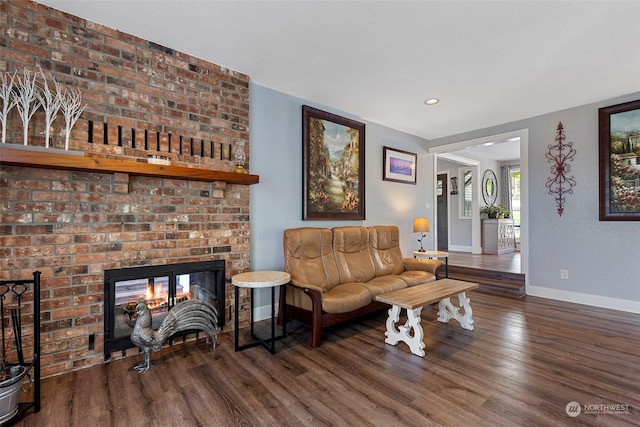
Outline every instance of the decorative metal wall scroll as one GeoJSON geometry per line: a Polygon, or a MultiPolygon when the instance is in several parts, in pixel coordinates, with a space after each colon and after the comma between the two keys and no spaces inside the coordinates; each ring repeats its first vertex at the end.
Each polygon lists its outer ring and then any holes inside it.
{"type": "Polygon", "coordinates": [[[573,194],[572,188],[577,184],[573,175],[569,176],[571,168],[568,162],[573,161],[576,151],[573,147],[573,142],[564,143],[565,137],[563,126],[561,122],[558,123],[555,140],[557,144],[548,146],[548,151],[545,156],[551,165],[550,171],[553,176],[548,178],[546,185],[549,195],[554,194],[557,206],[557,213],[561,216],[564,210],[565,194],[573,194]]]}

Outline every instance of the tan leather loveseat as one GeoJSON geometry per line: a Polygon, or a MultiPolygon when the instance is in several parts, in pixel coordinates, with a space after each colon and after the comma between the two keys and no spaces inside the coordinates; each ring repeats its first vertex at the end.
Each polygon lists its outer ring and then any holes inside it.
{"type": "Polygon", "coordinates": [[[390,291],[435,281],[437,269],[442,265],[442,261],[426,259],[403,258],[399,245],[399,229],[395,226],[349,226],[330,228],[307,228],[285,229],[283,239],[285,269],[291,276],[291,283],[286,292],[286,316],[312,325],[311,347],[319,346],[322,338],[322,328],[378,310],[389,307],[374,300],[375,296],[390,291]]]}

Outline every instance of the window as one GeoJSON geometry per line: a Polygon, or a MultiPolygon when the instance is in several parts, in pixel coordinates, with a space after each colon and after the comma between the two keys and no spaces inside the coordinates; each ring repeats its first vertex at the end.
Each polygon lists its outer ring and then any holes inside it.
{"type": "Polygon", "coordinates": [[[466,167],[459,169],[459,181],[463,183],[463,187],[462,196],[459,203],[459,219],[471,219],[472,215],[473,188],[472,185],[472,169],[466,167]]]}
{"type": "Polygon", "coordinates": [[[512,218],[514,219],[516,244],[518,247],[520,243],[521,211],[520,191],[521,185],[521,175],[519,167],[509,167],[510,181],[511,203],[512,218]]]}

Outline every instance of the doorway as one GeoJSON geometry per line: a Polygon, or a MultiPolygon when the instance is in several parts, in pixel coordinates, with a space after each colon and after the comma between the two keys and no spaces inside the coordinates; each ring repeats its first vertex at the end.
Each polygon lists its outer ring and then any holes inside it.
{"type": "Polygon", "coordinates": [[[448,194],[449,196],[448,183],[448,173],[439,173],[437,176],[436,188],[437,204],[437,250],[442,251],[448,251],[449,243],[449,227],[448,223],[449,213],[449,201],[448,194]]]}
{"type": "MultiPolygon", "coordinates": [[[[528,155],[529,133],[527,129],[513,131],[445,144],[428,148],[429,153],[433,154],[434,168],[433,180],[437,183],[438,167],[438,157],[455,162],[457,158],[474,153],[479,154],[478,150],[489,150],[503,151],[503,143],[517,141],[520,155],[520,178],[519,182],[520,198],[520,246],[519,244],[521,259],[520,268],[525,277],[528,271],[528,231],[529,227],[528,214],[528,155]]],[[[471,254],[481,254],[481,248],[480,241],[481,237],[480,228],[481,224],[479,211],[481,206],[477,206],[477,199],[481,194],[481,187],[478,183],[478,167],[473,165],[473,174],[474,178],[473,193],[478,197],[474,197],[471,222],[471,254]]],[[[450,233],[449,242],[449,248],[453,247],[450,233]]],[[[438,206],[436,197],[434,193],[434,206],[438,206]]],[[[435,225],[436,233],[439,233],[439,226],[435,225]]],[[[439,215],[434,215],[437,222],[439,215]]],[[[452,227],[451,222],[448,227],[452,227]]],[[[489,156],[482,157],[491,158],[489,156]]]]}

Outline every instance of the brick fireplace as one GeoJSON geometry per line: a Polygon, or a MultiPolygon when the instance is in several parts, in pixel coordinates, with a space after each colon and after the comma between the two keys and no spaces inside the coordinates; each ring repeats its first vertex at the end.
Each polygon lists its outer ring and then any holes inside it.
{"type": "MultiPolygon", "coordinates": [[[[104,270],[224,259],[226,276],[225,331],[233,325],[229,308],[233,306],[230,277],[249,268],[250,241],[249,186],[215,179],[202,180],[168,174],[156,176],[116,171],[38,167],[5,163],[0,166],[0,279],[29,278],[34,270],[42,271],[42,376],[54,375],[105,362],[103,356],[104,312],[104,270]]],[[[174,165],[226,172],[233,171],[232,153],[237,142],[243,140],[249,161],[249,76],[119,31],[31,2],[1,2],[0,7],[0,72],[35,70],[38,63],[63,84],[79,88],[88,107],[74,129],[70,148],[96,158],[120,159],[144,163],[149,155],[165,155],[174,165]]],[[[7,149],[21,142],[22,124],[15,114],[9,118],[7,149]]],[[[29,146],[43,146],[43,123],[37,112],[31,124],[29,146]]],[[[62,139],[54,122],[54,146],[62,139]]],[[[240,311],[241,325],[247,322],[248,312],[240,311]]]]}

